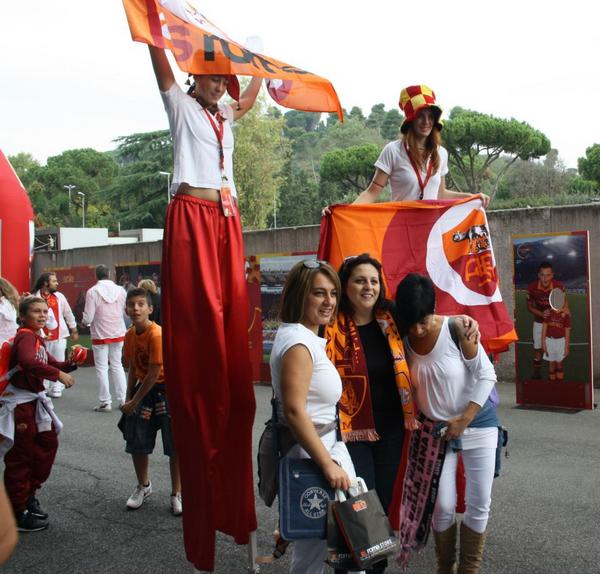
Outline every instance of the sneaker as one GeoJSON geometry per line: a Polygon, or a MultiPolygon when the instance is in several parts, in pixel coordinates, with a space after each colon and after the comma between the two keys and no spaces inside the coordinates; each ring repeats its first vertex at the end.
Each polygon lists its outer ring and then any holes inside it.
{"type": "Polygon", "coordinates": [[[17,528],[18,532],[31,532],[40,531],[46,529],[49,525],[48,519],[43,519],[33,515],[28,510],[24,510],[16,516],[17,528]]]}
{"type": "Polygon", "coordinates": [[[150,481],[147,486],[143,486],[138,484],[129,498],[126,504],[127,508],[134,510],[140,508],[144,502],[146,498],[152,494],[152,486],[150,481]]]}
{"type": "Polygon", "coordinates": [[[34,496],[31,496],[27,503],[27,511],[32,515],[36,517],[44,520],[48,520],[48,513],[41,506],[38,499],[34,496]]]}
{"type": "Polygon", "coordinates": [[[103,403],[93,409],[96,412],[100,412],[107,413],[112,411],[112,408],[110,403],[103,403]]]}
{"type": "Polygon", "coordinates": [[[55,389],[51,388],[48,392],[48,396],[52,398],[61,398],[62,396],[62,390],[58,389],[55,389]]]}
{"type": "Polygon", "coordinates": [[[175,495],[171,495],[170,499],[171,511],[174,516],[180,516],[182,513],[182,502],[181,493],[177,492],[175,495]]]}

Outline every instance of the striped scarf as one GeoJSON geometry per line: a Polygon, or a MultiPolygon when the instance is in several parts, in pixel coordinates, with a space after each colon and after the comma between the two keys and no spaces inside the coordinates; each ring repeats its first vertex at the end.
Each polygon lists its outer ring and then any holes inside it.
{"type": "MultiPolygon", "coordinates": [[[[339,372],[343,385],[342,395],[339,406],[341,434],[345,442],[361,441],[375,441],[379,439],[375,426],[369,385],[367,364],[357,327],[353,319],[340,312],[334,324],[327,326],[325,333],[327,355],[339,372]]],[[[391,314],[387,311],[377,311],[376,319],[388,343],[393,360],[396,385],[400,396],[405,418],[415,417],[415,410],[411,390],[409,370],[405,357],[403,343],[391,314]]]]}

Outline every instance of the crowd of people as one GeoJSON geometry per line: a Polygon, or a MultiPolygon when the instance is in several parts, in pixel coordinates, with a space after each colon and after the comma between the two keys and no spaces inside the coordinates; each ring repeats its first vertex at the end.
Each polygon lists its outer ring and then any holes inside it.
{"type": "MultiPolygon", "coordinates": [[[[164,454],[169,457],[172,483],[171,508],[174,515],[182,514],[187,558],[200,570],[214,570],[215,530],[231,534],[238,543],[248,543],[248,533],[256,529],[250,446],[255,407],[248,351],[244,270],[243,247],[232,160],[234,136],[230,126],[254,105],[262,79],[253,78],[242,94],[235,76],[193,75],[187,94],[177,84],[163,49],[150,46],[150,58],[169,121],[174,145],[173,198],[166,216],[162,266],[162,302],[151,279],[136,286],[114,284],[105,265],[96,267],[97,283],[87,292],[82,324],[89,327],[99,390],[97,413],[112,411],[111,383],[122,415],[120,425],[138,482],[126,505],[136,510],[152,492],[148,456],[154,449],[157,430],[161,429],[164,454]],[[231,443],[242,445],[239,456],[228,456],[231,443]],[[234,101],[233,105],[219,103],[226,91],[234,101]],[[122,355],[130,362],[128,378],[123,370],[122,355]]],[[[489,397],[495,382],[494,369],[479,343],[477,325],[467,317],[447,318],[435,314],[435,292],[428,278],[411,274],[400,283],[393,302],[386,295],[381,263],[366,253],[347,258],[337,272],[326,261],[306,260],[296,264],[287,277],[281,300],[281,323],[271,352],[271,374],[281,425],[290,431],[294,443],[285,456],[313,458],[332,487],[347,490],[359,474],[390,511],[396,497],[401,518],[418,514],[425,525],[433,528],[439,572],[479,572],[489,512],[499,423],[489,397]],[[438,487],[434,508],[420,508],[413,487],[398,495],[398,474],[403,456],[407,461],[405,481],[416,478],[422,445],[433,444],[439,472],[419,477],[420,488],[438,487]],[[459,530],[456,521],[456,474],[459,458],[463,461],[466,480],[466,512],[459,530]],[[456,558],[457,533],[460,529],[459,554],[456,558]]],[[[77,324],[53,273],[44,273],[35,285],[35,293],[18,303],[16,291],[0,280],[0,334],[12,342],[11,365],[19,370],[9,381],[15,396],[12,424],[27,420],[31,437],[12,432],[14,445],[5,455],[5,485],[21,532],[47,528],[49,518],[35,494],[51,472],[60,426],[44,391],[57,398],[74,383],[75,355],[65,359],[66,339],[78,340],[77,324]],[[36,425],[34,418],[42,409],[49,419],[46,426],[36,425]],[[44,464],[33,467],[34,448],[44,453],[44,464]]],[[[389,181],[393,200],[452,199],[465,195],[446,189],[447,151],[441,146],[442,112],[430,87],[419,85],[402,89],[399,105],[405,115],[400,138],[386,146],[375,164],[375,176],[355,203],[374,203],[389,181]]],[[[324,540],[296,540],[290,572],[305,574],[323,573],[327,549],[324,540]]],[[[401,526],[402,553],[408,554],[417,540],[409,518],[401,526]]],[[[388,564],[382,560],[369,572],[383,572],[388,564]]]]}

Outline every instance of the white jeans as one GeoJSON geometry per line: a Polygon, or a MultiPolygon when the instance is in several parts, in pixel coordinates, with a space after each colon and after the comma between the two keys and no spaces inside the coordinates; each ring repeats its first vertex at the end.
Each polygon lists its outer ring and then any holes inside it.
{"type": "MultiPolygon", "coordinates": [[[[478,533],[483,533],[486,529],[490,510],[492,485],[494,476],[496,448],[474,448],[462,451],[466,482],[466,490],[465,495],[466,509],[463,521],[470,529],[478,533]]],[[[448,449],[443,466],[432,523],[433,529],[438,532],[445,531],[455,523],[455,511],[457,498],[456,487],[456,472],[458,460],[458,453],[448,449]]]]}
{"type": "MultiPolygon", "coordinates": [[[[65,360],[65,355],[67,340],[66,338],[59,339],[45,342],[47,352],[56,360],[61,362],[65,360]]],[[[47,390],[61,392],[65,389],[64,385],[59,381],[54,381],[44,380],[44,385],[47,390]]]]}
{"type": "Polygon", "coordinates": [[[99,398],[100,404],[111,404],[112,402],[109,385],[109,374],[112,381],[117,402],[121,403],[125,402],[126,392],[126,377],[122,362],[122,350],[124,342],[119,342],[97,345],[92,345],[93,350],[96,373],[99,384],[99,398]]]}

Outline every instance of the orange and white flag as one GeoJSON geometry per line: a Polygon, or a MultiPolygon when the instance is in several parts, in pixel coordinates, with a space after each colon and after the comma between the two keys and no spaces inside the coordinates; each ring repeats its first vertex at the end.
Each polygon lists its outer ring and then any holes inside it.
{"type": "Polygon", "coordinates": [[[368,252],[382,263],[388,297],[393,300],[398,283],[409,273],[420,273],[430,277],[436,288],[436,312],[443,315],[467,314],[478,320],[483,343],[488,352],[497,353],[507,350],[509,344],[517,340],[513,322],[502,300],[488,222],[479,195],[455,201],[442,200],[332,206],[330,215],[322,220],[318,258],[328,260],[336,269],[346,257],[368,252]]]}
{"type": "Polygon", "coordinates": [[[267,81],[268,94],[279,104],[290,109],[318,112],[336,112],[342,121],[343,114],[340,102],[331,82],[307,71],[252,51],[234,40],[207,19],[198,9],[196,0],[123,0],[130,29],[133,40],[170,50],[181,70],[194,74],[240,75],[264,77],[267,81]]]}

